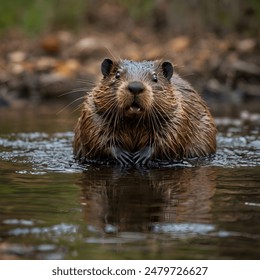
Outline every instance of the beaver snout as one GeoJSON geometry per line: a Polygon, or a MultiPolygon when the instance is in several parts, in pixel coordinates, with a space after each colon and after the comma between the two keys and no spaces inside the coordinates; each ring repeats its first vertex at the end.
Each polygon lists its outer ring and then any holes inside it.
{"type": "Polygon", "coordinates": [[[129,83],[127,89],[128,87],[128,89],[131,93],[136,95],[142,93],[145,89],[144,84],[141,82],[137,81],[133,81],[129,83]]]}

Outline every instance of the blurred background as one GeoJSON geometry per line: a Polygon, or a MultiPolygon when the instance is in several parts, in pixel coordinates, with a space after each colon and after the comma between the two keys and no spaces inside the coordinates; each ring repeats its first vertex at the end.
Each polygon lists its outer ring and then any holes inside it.
{"type": "Polygon", "coordinates": [[[203,95],[215,113],[235,111],[243,106],[257,112],[260,95],[260,57],[259,46],[260,0],[220,0],[216,1],[198,0],[179,1],[175,0],[113,0],[109,1],[97,0],[11,0],[0,2],[0,106],[19,106],[29,101],[37,102],[56,99],[60,101],[67,97],[72,101],[81,97],[100,77],[100,63],[106,57],[135,59],[139,60],[161,58],[172,60],[178,73],[188,80],[203,95]]]}
{"type": "Polygon", "coordinates": [[[218,259],[259,259],[260,223],[260,101],[260,0],[110,0],[0,0],[0,259],[218,259]],[[176,72],[191,83],[209,105],[218,129],[216,157],[200,161],[195,160],[157,169],[123,169],[105,166],[83,166],[74,161],[71,142],[74,136],[73,130],[84,96],[101,78],[100,64],[107,57],[113,59],[125,58],[138,60],[162,58],[173,62],[176,72]]]}

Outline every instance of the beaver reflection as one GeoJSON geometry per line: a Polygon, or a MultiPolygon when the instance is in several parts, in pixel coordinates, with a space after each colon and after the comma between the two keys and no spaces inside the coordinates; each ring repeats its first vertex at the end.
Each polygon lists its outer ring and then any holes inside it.
{"type": "Polygon", "coordinates": [[[106,167],[97,170],[91,169],[86,171],[80,184],[82,188],[82,204],[84,208],[84,216],[87,224],[93,226],[97,229],[105,229],[108,225],[112,225],[116,227],[117,231],[124,232],[145,232],[150,231],[154,223],[207,223],[211,222],[211,198],[214,194],[215,188],[214,172],[210,169],[205,167],[170,170],[152,170],[143,175],[136,170],[128,170],[124,172],[119,171],[106,167]]]}

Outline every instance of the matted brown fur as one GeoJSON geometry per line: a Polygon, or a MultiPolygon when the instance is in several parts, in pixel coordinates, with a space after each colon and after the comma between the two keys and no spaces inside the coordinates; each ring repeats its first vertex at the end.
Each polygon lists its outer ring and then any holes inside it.
{"type": "Polygon", "coordinates": [[[173,74],[173,68],[171,62],[153,61],[144,61],[140,62],[125,60],[114,62],[109,59],[105,59],[102,64],[103,78],[92,91],[87,94],[83,104],[83,108],[75,129],[75,136],[73,144],[75,157],[81,161],[108,162],[117,162],[121,164],[148,164],[154,161],[174,161],[194,157],[206,157],[216,152],[216,128],[212,117],[205,103],[197,92],[185,81],[176,74],[173,74]]]}

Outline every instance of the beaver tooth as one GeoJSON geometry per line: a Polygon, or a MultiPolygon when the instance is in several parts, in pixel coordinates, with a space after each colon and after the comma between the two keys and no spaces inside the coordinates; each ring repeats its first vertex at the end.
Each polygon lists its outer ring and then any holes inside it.
{"type": "Polygon", "coordinates": [[[133,111],[140,111],[142,109],[139,107],[132,107],[131,105],[130,110],[133,111]]]}
{"type": "Polygon", "coordinates": [[[140,111],[141,110],[141,106],[135,101],[131,104],[130,109],[132,111],[140,111]]]}

